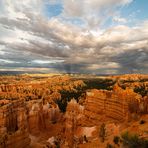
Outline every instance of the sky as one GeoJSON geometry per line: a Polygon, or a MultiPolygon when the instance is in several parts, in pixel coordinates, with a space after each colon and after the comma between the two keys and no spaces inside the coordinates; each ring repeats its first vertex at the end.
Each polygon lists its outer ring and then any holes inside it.
{"type": "Polygon", "coordinates": [[[0,0],[0,71],[16,71],[42,73],[75,73],[98,74],[114,74],[137,73],[148,74],[148,0],[20,0],[0,0]]]}

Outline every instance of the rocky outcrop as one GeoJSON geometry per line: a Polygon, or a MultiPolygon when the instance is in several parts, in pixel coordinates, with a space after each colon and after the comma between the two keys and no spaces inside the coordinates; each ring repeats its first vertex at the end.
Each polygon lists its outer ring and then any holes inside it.
{"type": "Polygon", "coordinates": [[[66,142],[69,147],[74,147],[75,143],[76,145],[75,141],[76,133],[78,126],[78,121],[82,119],[83,113],[83,107],[77,103],[75,99],[73,99],[68,103],[65,116],[66,119],[65,124],[65,130],[64,135],[65,133],[64,137],[65,135],[65,144],[66,142]]]}
{"type": "Polygon", "coordinates": [[[28,148],[30,144],[30,141],[29,134],[34,134],[46,131],[46,130],[49,131],[50,129],[49,130],[50,125],[54,124],[60,120],[61,120],[62,116],[58,107],[59,106],[54,107],[47,103],[48,104],[43,104],[43,100],[38,100],[26,102],[23,100],[18,100],[7,104],[1,107],[0,110],[0,148],[28,148]]]}
{"type": "MultiPolygon", "coordinates": [[[[29,148],[31,138],[31,146],[37,147],[35,145],[46,146],[50,143],[54,145],[59,145],[64,148],[69,147],[74,147],[77,145],[95,140],[98,136],[99,128],[103,122],[106,126],[107,136],[118,135],[120,131],[120,127],[119,125],[132,118],[133,113],[148,113],[148,100],[147,95],[142,96],[137,93],[133,92],[132,88],[139,87],[139,82],[129,84],[128,79],[123,79],[124,85],[119,81],[117,83],[111,91],[93,89],[85,91],[87,88],[81,80],[71,80],[67,77],[56,77],[49,79],[26,78],[16,77],[4,79],[0,78],[0,144],[0,148],[29,148]],[[66,112],[61,113],[56,103],[62,108],[67,106],[66,112]],[[126,88],[125,90],[121,88],[126,88]],[[71,98],[75,97],[75,99],[71,98]]],[[[144,90],[147,91],[147,83],[144,81],[144,90]]],[[[141,78],[137,77],[137,81],[141,78]]],[[[120,79],[120,77],[115,79],[116,80],[120,79]]]]}
{"type": "Polygon", "coordinates": [[[28,105],[27,105],[29,109],[28,115],[28,119],[29,131],[31,133],[35,133],[43,130],[47,130],[49,125],[53,124],[57,122],[61,119],[62,115],[59,110],[58,106],[56,106],[54,107],[49,104],[48,103],[43,105],[41,100],[35,100],[37,101],[32,101],[28,102],[28,105]]]}
{"type": "MultiPolygon", "coordinates": [[[[59,76],[52,78],[45,78],[17,76],[9,77],[5,77],[0,77],[0,112],[0,147],[8,147],[14,148],[12,147],[19,148],[28,147],[30,142],[29,135],[30,133],[30,137],[38,135],[42,133],[48,134],[52,126],[52,129],[57,122],[57,125],[63,121],[63,113],[61,113],[56,103],[57,101],[65,98],[61,98],[61,93],[64,89],[65,92],[77,92],[77,89],[84,87],[83,81],[79,80],[72,80],[66,76],[59,76]]],[[[55,137],[60,130],[56,130],[56,132],[53,132],[55,137]]]]}
{"type": "MultiPolygon", "coordinates": [[[[114,119],[118,121],[122,121],[128,119],[130,113],[129,112],[129,103],[131,102],[135,105],[139,103],[142,98],[141,97],[141,96],[136,93],[133,92],[133,90],[129,89],[124,90],[121,88],[116,84],[114,87],[113,91],[101,90],[93,90],[87,91],[86,96],[85,107],[84,112],[85,118],[84,123],[87,124],[93,125],[97,124],[97,126],[99,122],[104,120],[105,119],[109,118],[114,119]]],[[[135,108],[137,107],[135,106],[134,106],[135,108]]]]}
{"type": "Polygon", "coordinates": [[[0,108],[0,135],[3,135],[0,137],[1,139],[1,147],[4,148],[18,148],[23,147],[21,148],[26,148],[29,146],[30,142],[30,141],[27,124],[26,105],[23,100],[18,100],[20,101],[15,101],[0,108]]]}

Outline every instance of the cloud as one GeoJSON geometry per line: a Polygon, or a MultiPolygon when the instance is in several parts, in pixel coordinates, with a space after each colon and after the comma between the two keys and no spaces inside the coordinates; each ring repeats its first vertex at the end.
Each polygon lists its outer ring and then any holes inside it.
{"type": "Polygon", "coordinates": [[[120,23],[127,23],[127,20],[124,18],[119,17],[115,16],[114,18],[113,16],[113,21],[120,23]]]}
{"type": "MultiPolygon", "coordinates": [[[[30,68],[36,67],[37,68],[48,68],[52,71],[66,72],[101,73],[99,74],[108,73],[123,73],[136,72],[145,73],[147,72],[148,42],[148,21],[141,22],[139,25],[131,26],[127,26],[124,18],[118,17],[114,17],[113,20],[124,24],[119,24],[103,29],[99,28],[94,30],[94,26],[98,25],[101,18],[105,17],[104,20],[112,15],[116,9],[118,7],[126,5],[132,2],[131,0],[103,0],[105,1],[97,0],[90,0],[92,1],[84,0],[80,1],[76,0],[73,1],[69,0],[63,0],[63,12],[60,16],[49,19],[44,13],[44,5],[48,3],[48,1],[34,0],[27,0],[23,2],[16,0],[14,3],[7,0],[2,0],[1,3],[3,9],[0,9],[2,15],[0,15],[0,29],[2,30],[0,33],[0,57],[1,61],[0,66],[0,70],[4,67],[15,68],[19,67],[30,68]],[[70,17],[74,18],[78,17],[89,24],[88,26],[82,27],[78,24],[76,25],[66,19],[70,17]],[[104,14],[102,14],[101,10],[106,10],[104,14]]],[[[56,1],[56,3],[61,3],[60,1],[56,1]]]]}
{"type": "Polygon", "coordinates": [[[82,1],[76,0],[63,0],[64,2],[64,14],[67,15],[74,17],[82,17],[88,14],[90,15],[90,12],[94,13],[95,12],[99,12],[106,8],[110,9],[115,7],[124,5],[128,4],[132,2],[132,0],[105,0],[101,1],[103,0],[80,0],[82,1]]]}
{"type": "Polygon", "coordinates": [[[53,63],[64,62],[64,60],[45,60],[47,61],[43,60],[33,60],[32,63],[43,64],[48,64],[53,63]]]}
{"type": "MultiPolygon", "coordinates": [[[[132,2],[132,0],[97,0],[80,0],[82,1],[76,0],[62,0],[64,1],[63,10],[63,15],[69,17],[77,17],[83,19],[84,22],[89,26],[95,27],[96,26],[98,27],[99,25],[104,23],[108,18],[113,16],[115,13],[116,8],[126,5],[132,2]]],[[[123,19],[122,20],[123,22],[123,19]]]]}

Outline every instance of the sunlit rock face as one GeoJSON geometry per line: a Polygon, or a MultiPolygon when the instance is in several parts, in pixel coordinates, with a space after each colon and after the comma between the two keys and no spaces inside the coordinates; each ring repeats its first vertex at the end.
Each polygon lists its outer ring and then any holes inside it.
{"type": "Polygon", "coordinates": [[[126,124],[134,122],[134,118],[138,115],[138,120],[142,120],[139,117],[143,115],[148,113],[148,100],[147,95],[143,96],[133,91],[134,88],[144,86],[140,82],[134,83],[124,83],[119,81],[112,85],[111,90],[92,89],[86,88],[79,94],[79,88],[81,91],[81,87],[82,82],[78,81],[65,82],[58,78],[56,85],[55,80],[47,83],[38,83],[38,81],[24,84],[11,85],[3,82],[0,86],[0,148],[29,148],[30,145],[33,148],[37,147],[55,146],[55,141],[61,148],[72,147],[76,147],[80,145],[87,144],[91,147],[94,147],[90,144],[97,140],[99,143],[99,130],[102,124],[105,124],[106,136],[113,139],[113,136],[120,135],[123,128],[125,128],[126,124]],[[58,104],[56,104],[59,99],[63,104],[62,99],[67,101],[66,104],[66,112],[62,112],[61,105],[59,110],[58,104]],[[79,98],[73,98],[75,93],[80,95],[79,98]],[[68,96],[72,93],[72,97],[68,96]]]}
{"type": "Polygon", "coordinates": [[[81,119],[83,115],[83,107],[77,103],[75,99],[73,99],[68,103],[65,116],[66,120],[65,123],[65,144],[67,144],[69,146],[74,146],[75,142],[74,136],[76,139],[76,133],[78,126],[78,121],[81,120],[81,119]]]}
{"type": "Polygon", "coordinates": [[[43,101],[35,101],[31,102],[31,100],[28,104],[29,111],[28,114],[28,118],[29,132],[32,133],[38,133],[36,132],[47,130],[49,125],[54,123],[58,122],[61,118],[62,117],[59,109],[58,106],[54,106],[54,107],[49,104],[48,103],[43,105],[42,102],[43,101]]]}
{"type": "Polygon", "coordinates": [[[28,130],[27,121],[27,116],[26,111],[27,113],[26,106],[26,105],[23,100],[17,100],[19,101],[15,101],[10,104],[7,104],[7,105],[0,108],[0,135],[2,135],[1,140],[1,147],[13,148],[18,148],[23,147],[21,148],[26,148],[29,146],[30,142],[29,134],[28,130]]]}
{"type": "MultiPolygon", "coordinates": [[[[128,119],[130,115],[129,112],[129,102],[133,102],[139,107],[140,100],[142,100],[141,96],[134,92],[132,91],[134,90],[128,89],[124,90],[117,85],[119,84],[116,84],[113,89],[113,91],[101,90],[91,90],[86,93],[85,109],[84,110],[85,119],[83,123],[85,125],[97,125],[99,121],[102,121],[106,119],[107,118],[111,118],[115,120],[121,121],[126,120],[128,119]]],[[[138,108],[137,109],[138,112],[138,108]]]]}
{"type": "Polygon", "coordinates": [[[58,106],[53,107],[48,104],[48,103],[44,105],[42,104],[43,102],[39,100],[34,101],[26,102],[23,100],[18,100],[4,106],[0,108],[0,136],[1,134],[0,141],[0,148],[24,148],[28,148],[30,144],[30,141],[29,134],[34,134],[38,133],[43,132],[46,130],[50,130],[49,127],[50,125],[55,123],[61,120],[62,116],[58,107],[58,106]]]}

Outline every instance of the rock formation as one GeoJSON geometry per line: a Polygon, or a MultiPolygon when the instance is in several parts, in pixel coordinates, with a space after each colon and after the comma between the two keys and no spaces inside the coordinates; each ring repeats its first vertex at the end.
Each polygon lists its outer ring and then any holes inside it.
{"type": "MultiPolygon", "coordinates": [[[[105,125],[107,137],[120,134],[120,128],[123,123],[129,123],[126,121],[133,121],[134,115],[139,115],[148,114],[147,82],[135,82],[129,83],[127,75],[123,80],[120,76],[113,79],[118,80],[116,84],[112,83],[110,89],[105,88],[106,84],[102,89],[93,89],[89,86],[85,88],[85,84],[80,80],[72,80],[68,77],[63,76],[43,79],[33,78],[27,76],[19,77],[0,77],[0,148],[29,148],[31,140],[31,146],[33,142],[41,147],[53,145],[59,145],[64,148],[73,147],[87,143],[87,141],[90,148],[89,142],[100,139],[98,135],[100,125],[104,123],[105,125]],[[138,92],[132,90],[137,87],[141,87],[136,91],[138,92]],[[143,96],[139,94],[139,89],[142,91],[143,96]],[[126,81],[122,84],[119,80],[126,81]]],[[[143,81],[142,77],[136,76],[136,81],[143,81]]],[[[129,79],[133,81],[134,77],[129,79]]]]}
{"type": "Polygon", "coordinates": [[[78,126],[78,121],[81,120],[81,119],[83,115],[83,107],[77,103],[75,99],[72,99],[68,104],[66,111],[65,118],[66,118],[65,125],[65,144],[66,142],[68,146],[74,147],[74,146],[76,143],[76,133],[78,126]]]}
{"type": "Polygon", "coordinates": [[[28,118],[29,132],[32,133],[38,133],[36,132],[47,130],[49,125],[57,122],[61,119],[61,114],[59,109],[58,106],[54,107],[49,105],[48,103],[44,105],[41,100],[36,100],[38,101],[33,101],[28,103],[29,112],[28,113],[28,118]]]}
{"type": "Polygon", "coordinates": [[[26,111],[27,113],[26,106],[26,105],[23,100],[19,100],[15,101],[10,104],[4,106],[0,108],[0,135],[4,136],[5,137],[1,137],[1,143],[4,143],[0,145],[3,147],[1,148],[18,148],[23,147],[21,148],[26,148],[29,146],[30,142],[28,130],[27,123],[27,116],[26,111]]]}
{"type": "MultiPolygon", "coordinates": [[[[141,96],[136,93],[133,92],[133,90],[129,89],[124,90],[121,88],[116,84],[113,89],[113,91],[101,90],[91,90],[86,92],[86,97],[84,113],[85,117],[86,124],[94,125],[98,124],[100,120],[103,121],[103,119],[109,118],[115,119],[115,120],[119,121],[123,121],[129,118],[129,103],[132,102],[132,103],[135,102],[135,104],[139,103],[142,98],[141,97],[141,96]],[[103,117],[104,115],[104,118],[103,117]]],[[[136,107],[135,105],[134,107],[136,107]]]]}

